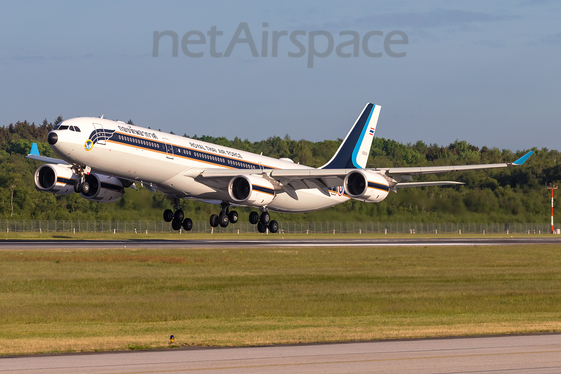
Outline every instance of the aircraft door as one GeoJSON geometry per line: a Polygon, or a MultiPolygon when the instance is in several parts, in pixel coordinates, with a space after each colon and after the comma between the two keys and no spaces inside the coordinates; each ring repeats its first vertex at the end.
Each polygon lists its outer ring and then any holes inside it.
{"type": "Polygon", "coordinates": [[[169,159],[174,159],[174,151],[170,141],[168,138],[163,138],[165,145],[166,153],[166,157],[169,159]]]}

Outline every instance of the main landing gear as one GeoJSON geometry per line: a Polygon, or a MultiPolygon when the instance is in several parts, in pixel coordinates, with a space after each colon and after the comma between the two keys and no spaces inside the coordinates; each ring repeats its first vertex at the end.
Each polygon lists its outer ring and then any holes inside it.
{"type": "MultiPolygon", "coordinates": [[[[179,230],[182,228],[186,231],[191,231],[193,224],[192,219],[184,217],[184,213],[179,204],[179,198],[173,198],[175,212],[168,208],[164,212],[163,217],[166,222],[171,222],[173,230],[179,230]]],[[[257,224],[257,228],[260,233],[264,233],[268,230],[272,233],[277,233],[279,227],[277,221],[271,220],[267,208],[260,208],[261,213],[252,211],[249,216],[249,220],[251,224],[257,224]]],[[[228,226],[230,222],[236,224],[239,218],[237,211],[229,211],[229,203],[222,202],[221,206],[221,210],[220,214],[212,214],[210,217],[210,224],[212,228],[220,226],[224,228],[228,226]]]]}
{"type": "Polygon", "coordinates": [[[238,213],[235,211],[229,211],[229,203],[221,203],[221,211],[219,215],[213,213],[210,217],[210,223],[211,227],[216,227],[220,225],[223,228],[227,227],[230,222],[234,224],[238,221],[238,213]]]}
{"type": "Polygon", "coordinates": [[[166,222],[172,222],[172,228],[175,230],[179,230],[183,227],[184,231],[191,231],[193,224],[192,219],[184,217],[184,213],[180,206],[179,199],[174,197],[174,205],[175,213],[170,209],[166,209],[164,212],[163,217],[166,222]]]}
{"type": "Polygon", "coordinates": [[[262,208],[261,214],[257,213],[259,212],[252,211],[249,216],[249,220],[251,224],[257,224],[257,228],[260,233],[265,233],[267,229],[272,233],[278,232],[278,222],[270,219],[270,215],[266,209],[262,208]]]}
{"type": "MultiPolygon", "coordinates": [[[[254,211],[250,213],[249,220],[251,224],[257,224],[257,228],[260,233],[264,233],[268,230],[272,233],[278,232],[278,222],[270,219],[270,216],[266,208],[261,208],[261,214],[254,211]]],[[[229,204],[224,202],[221,205],[221,210],[220,214],[212,214],[210,217],[210,223],[211,227],[227,227],[229,223],[236,223],[238,220],[238,213],[235,211],[229,211],[229,204]]]]}

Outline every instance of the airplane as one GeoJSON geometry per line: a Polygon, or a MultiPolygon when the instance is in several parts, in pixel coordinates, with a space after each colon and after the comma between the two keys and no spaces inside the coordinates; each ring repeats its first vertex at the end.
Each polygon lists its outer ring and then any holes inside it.
{"type": "Polygon", "coordinates": [[[385,199],[390,191],[397,192],[399,188],[463,184],[453,181],[412,182],[415,175],[519,166],[531,156],[533,150],[511,163],[451,166],[370,168],[366,167],[381,108],[373,103],[367,103],[333,157],[323,167],[315,168],[298,164],[287,158],[278,159],[239,150],[103,118],[81,117],[65,120],[57,125],[48,135],[47,142],[60,159],[41,156],[34,143],[28,158],[47,163],[36,169],[34,178],[37,189],[61,195],[76,193],[89,200],[105,203],[117,201],[125,192],[126,187],[136,189],[136,182],[153,192],[160,191],[170,199],[174,209],[165,209],[163,219],[171,223],[174,230],[192,230],[192,220],[186,217],[180,205],[180,199],[189,198],[220,205],[220,213],[210,215],[210,225],[225,227],[238,221],[238,213],[230,206],[244,206],[259,209],[250,213],[249,220],[261,233],[278,231],[278,222],[270,219],[269,211],[280,212],[306,212],[332,207],[352,199],[375,204],[385,199]]]}

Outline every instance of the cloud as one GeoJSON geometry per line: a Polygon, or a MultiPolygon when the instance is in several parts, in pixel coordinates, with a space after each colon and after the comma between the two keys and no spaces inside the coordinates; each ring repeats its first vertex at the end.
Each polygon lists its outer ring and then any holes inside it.
{"type": "MultiPolygon", "coordinates": [[[[481,12],[477,12],[451,9],[435,9],[427,12],[416,12],[412,11],[371,14],[366,16],[335,22],[328,22],[323,24],[320,28],[329,30],[334,29],[340,30],[343,29],[361,27],[379,29],[384,28],[417,29],[417,30],[441,28],[444,27],[455,27],[466,28],[475,23],[485,23],[507,21],[519,17],[511,15],[498,15],[481,12]]],[[[302,27],[305,29],[319,29],[308,25],[302,27]]]]}
{"type": "Polygon", "coordinates": [[[542,42],[543,42],[547,44],[557,46],[561,45],[561,33],[557,33],[555,34],[551,34],[543,36],[540,38],[542,42]]]}
{"type": "Polygon", "coordinates": [[[133,54],[129,55],[125,54],[118,54],[100,55],[88,54],[72,56],[70,55],[44,55],[22,54],[17,54],[0,60],[0,62],[6,65],[10,63],[15,64],[39,64],[51,62],[81,62],[93,60],[127,60],[148,59],[152,58],[151,53],[143,53],[141,54],[133,54]]]}
{"type": "Polygon", "coordinates": [[[494,48],[502,48],[507,46],[507,43],[494,40],[484,39],[486,40],[474,40],[471,44],[478,46],[482,46],[494,48]]]}
{"type": "Polygon", "coordinates": [[[520,2],[520,5],[525,6],[540,6],[550,4],[557,4],[558,2],[558,0],[528,0],[520,2]]]}

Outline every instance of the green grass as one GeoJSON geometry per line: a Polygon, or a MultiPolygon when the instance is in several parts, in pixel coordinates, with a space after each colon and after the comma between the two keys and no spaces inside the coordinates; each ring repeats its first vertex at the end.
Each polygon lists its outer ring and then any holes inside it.
{"type": "Polygon", "coordinates": [[[0,354],[137,349],[168,347],[170,334],[176,335],[174,345],[242,345],[508,333],[561,331],[561,249],[559,245],[466,247],[335,248],[199,249],[142,250],[0,251],[0,354]]]}
{"type": "Polygon", "coordinates": [[[491,238],[552,238],[549,234],[498,234],[455,234],[457,233],[437,234],[377,234],[367,233],[363,234],[353,233],[338,233],[334,234],[322,233],[287,233],[281,234],[239,233],[187,233],[183,232],[161,233],[118,233],[114,234],[109,232],[46,232],[42,233],[36,232],[11,232],[0,232],[0,240],[152,240],[156,239],[171,240],[254,240],[313,239],[392,239],[399,238],[414,239],[429,238],[433,239],[438,238],[444,239],[457,238],[478,238],[482,239],[491,238]]]}

